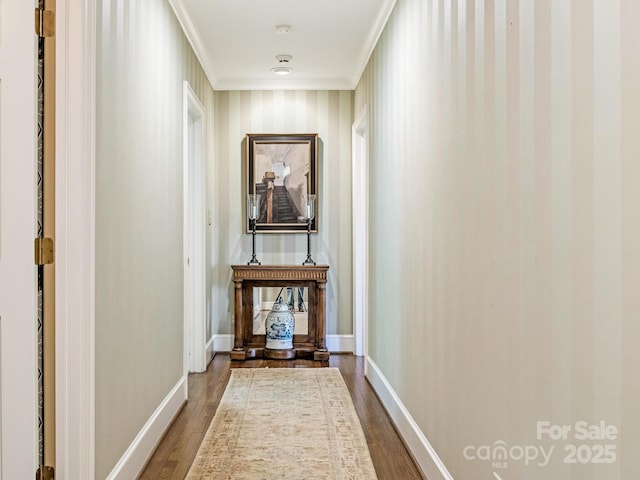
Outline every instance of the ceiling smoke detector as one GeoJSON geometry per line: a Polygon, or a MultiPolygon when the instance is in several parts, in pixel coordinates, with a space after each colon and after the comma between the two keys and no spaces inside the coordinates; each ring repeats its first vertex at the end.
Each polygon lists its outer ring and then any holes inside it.
{"type": "Polygon", "coordinates": [[[291,62],[293,57],[290,55],[277,55],[275,58],[279,65],[280,64],[281,65],[290,63],[291,62]]]}
{"type": "Polygon", "coordinates": [[[270,70],[275,74],[280,75],[286,75],[292,72],[294,70],[288,66],[292,59],[292,55],[277,55],[275,58],[278,65],[270,70]]]}
{"type": "Polygon", "coordinates": [[[288,25],[278,25],[280,26],[276,26],[275,29],[277,34],[286,34],[290,33],[291,29],[292,28],[288,25]]]}

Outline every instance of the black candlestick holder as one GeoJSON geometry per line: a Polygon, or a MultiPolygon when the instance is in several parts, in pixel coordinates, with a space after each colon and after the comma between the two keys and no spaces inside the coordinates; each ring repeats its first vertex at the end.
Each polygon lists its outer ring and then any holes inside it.
{"type": "Polygon", "coordinates": [[[307,256],[302,265],[316,265],[316,262],[312,259],[311,254],[311,227],[312,221],[315,216],[315,203],[316,195],[312,194],[304,197],[305,201],[305,209],[307,225],[307,256]]]}
{"type": "Polygon", "coordinates": [[[252,256],[250,260],[247,264],[248,265],[254,264],[261,265],[256,256],[256,227],[257,221],[259,217],[260,207],[260,194],[247,194],[247,214],[252,230],[252,256]]]}
{"type": "Polygon", "coordinates": [[[257,260],[256,253],[256,226],[257,220],[255,219],[251,219],[252,227],[252,256],[250,260],[247,264],[248,265],[254,264],[261,265],[261,262],[257,260]]]}
{"type": "Polygon", "coordinates": [[[308,226],[307,235],[307,256],[304,262],[303,261],[303,265],[307,265],[311,264],[316,265],[316,262],[312,259],[311,254],[311,242],[310,238],[311,232],[311,223],[312,219],[308,217],[307,222],[308,226]]]}

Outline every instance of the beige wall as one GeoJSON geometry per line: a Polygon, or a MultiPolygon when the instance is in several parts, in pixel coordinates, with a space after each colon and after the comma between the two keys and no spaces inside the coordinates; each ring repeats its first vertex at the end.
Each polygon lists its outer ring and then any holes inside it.
{"type": "Polygon", "coordinates": [[[189,81],[210,115],[213,111],[213,93],[167,2],[162,0],[140,0],[132,2],[112,2],[101,0],[98,6],[96,215],[96,478],[105,478],[158,406],[182,376],[183,360],[183,269],[182,107],[183,79],[189,81]]]}
{"type": "MultiPolygon", "coordinates": [[[[244,175],[244,138],[247,133],[318,133],[320,141],[319,168],[319,233],[312,235],[312,256],[316,262],[330,265],[327,289],[327,334],[352,334],[352,308],[350,300],[352,293],[351,214],[351,134],[353,95],[352,91],[217,91],[215,168],[216,190],[214,195],[216,224],[220,226],[215,239],[218,253],[218,266],[213,273],[214,297],[219,313],[213,316],[215,334],[233,334],[233,289],[230,264],[245,264],[251,257],[251,236],[245,233],[244,208],[246,191],[244,175]]],[[[257,234],[256,256],[264,264],[301,264],[306,258],[306,234],[257,234]]]]}
{"type": "Polygon", "coordinates": [[[545,468],[513,460],[501,474],[505,479],[627,479],[637,477],[640,430],[636,405],[640,404],[639,348],[640,330],[640,134],[640,54],[640,7],[635,0],[480,0],[472,1],[400,0],[355,92],[355,114],[367,103],[371,113],[370,354],[456,479],[492,479],[492,462],[464,459],[462,450],[468,445],[492,445],[501,439],[509,445],[556,446],[549,466],[545,468]],[[610,465],[564,465],[566,443],[580,444],[571,431],[567,441],[543,442],[536,438],[536,421],[571,425],[580,420],[611,423],[621,431],[617,439],[600,443],[614,444],[618,460],[610,465]]]}

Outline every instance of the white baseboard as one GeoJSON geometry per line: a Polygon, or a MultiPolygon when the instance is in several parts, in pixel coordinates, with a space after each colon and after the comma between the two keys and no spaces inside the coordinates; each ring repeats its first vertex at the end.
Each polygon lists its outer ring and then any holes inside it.
{"type": "Polygon", "coordinates": [[[219,334],[213,336],[213,350],[214,354],[218,352],[229,352],[233,349],[234,337],[233,335],[225,334],[219,334]]]}
{"type": "Polygon", "coordinates": [[[326,335],[327,350],[330,352],[353,353],[355,350],[355,344],[354,335],[351,334],[347,335],[326,335]]]}
{"type": "MultiPolygon", "coordinates": [[[[331,352],[353,352],[355,347],[354,335],[350,334],[348,335],[327,335],[326,339],[327,345],[327,349],[331,352]]],[[[212,336],[213,346],[213,352],[230,352],[233,348],[233,344],[234,336],[227,334],[221,334],[212,336]]]]}
{"type": "Polygon", "coordinates": [[[392,420],[424,476],[430,480],[454,480],[435,450],[431,445],[383,374],[371,358],[367,356],[365,363],[365,374],[392,420]]]}
{"type": "Polygon", "coordinates": [[[212,336],[206,344],[205,349],[205,354],[206,356],[205,361],[205,365],[207,365],[207,367],[209,363],[212,359],[215,351],[214,349],[214,345],[215,335],[212,335],[212,336]]]}
{"type": "Polygon", "coordinates": [[[108,476],[106,480],[130,480],[138,477],[168,427],[186,400],[186,387],[187,379],[183,376],[173,388],[146,423],[117,464],[108,476]]]}

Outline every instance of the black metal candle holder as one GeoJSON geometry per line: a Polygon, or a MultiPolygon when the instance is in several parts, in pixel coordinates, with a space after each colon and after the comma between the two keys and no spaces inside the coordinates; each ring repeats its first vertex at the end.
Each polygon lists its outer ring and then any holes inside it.
{"type": "Polygon", "coordinates": [[[248,265],[254,264],[261,265],[261,262],[257,260],[256,253],[256,227],[257,219],[251,219],[252,227],[252,256],[250,260],[247,264],[248,265]]]}
{"type": "Polygon", "coordinates": [[[311,242],[310,238],[311,232],[311,225],[312,219],[308,217],[307,222],[308,226],[307,235],[307,256],[304,262],[303,261],[303,265],[307,265],[311,264],[316,265],[316,262],[312,259],[311,254],[311,242]]]}
{"type": "Polygon", "coordinates": [[[315,206],[316,194],[312,194],[305,196],[306,219],[308,228],[307,229],[307,256],[302,265],[316,265],[316,262],[312,259],[311,254],[311,225],[312,221],[315,216],[315,206]]]}
{"type": "Polygon", "coordinates": [[[261,265],[256,256],[256,226],[260,213],[260,194],[247,194],[247,216],[251,223],[252,233],[252,256],[250,260],[247,264],[248,265],[254,264],[261,265]]]}

